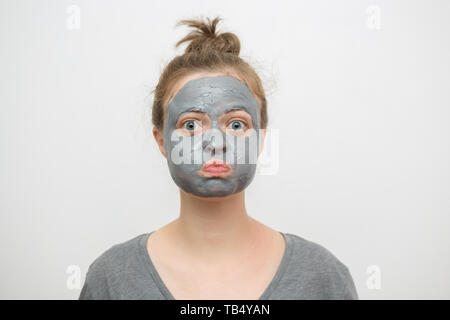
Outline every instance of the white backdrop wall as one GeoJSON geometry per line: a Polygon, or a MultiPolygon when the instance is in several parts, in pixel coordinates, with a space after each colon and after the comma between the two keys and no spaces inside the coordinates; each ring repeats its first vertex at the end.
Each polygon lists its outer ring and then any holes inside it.
{"type": "Polygon", "coordinates": [[[255,66],[265,84],[268,95],[269,128],[279,129],[279,169],[275,175],[257,175],[247,190],[247,207],[249,215],[277,230],[296,234],[325,246],[350,268],[361,299],[450,299],[450,170],[450,2],[418,0],[290,1],[162,1],[0,0],[0,7],[0,223],[0,299],[74,299],[78,297],[85,274],[90,263],[112,245],[160,227],[178,216],[178,190],[151,134],[150,110],[152,90],[164,65],[185,48],[174,49],[174,45],[189,29],[174,26],[179,19],[222,16],[219,31],[231,31],[239,36],[242,46],[241,56],[255,66]]]}

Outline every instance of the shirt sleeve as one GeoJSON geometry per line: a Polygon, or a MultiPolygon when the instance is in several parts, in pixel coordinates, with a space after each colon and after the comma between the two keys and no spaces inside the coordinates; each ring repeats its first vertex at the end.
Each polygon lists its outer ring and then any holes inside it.
{"type": "Polygon", "coordinates": [[[93,300],[92,292],[90,290],[86,281],[85,282],[82,289],[80,294],[78,300],[93,300]]]}
{"type": "Polygon", "coordinates": [[[355,286],[354,281],[347,267],[346,270],[346,282],[344,286],[343,291],[341,294],[341,299],[346,300],[359,300],[358,294],[355,286]]]}
{"type": "Polygon", "coordinates": [[[108,273],[105,265],[100,259],[96,259],[89,267],[86,277],[85,282],[80,293],[78,300],[107,300],[112,299],[111,293],[111,289],[109,286],[107,277],[108,273]]]}

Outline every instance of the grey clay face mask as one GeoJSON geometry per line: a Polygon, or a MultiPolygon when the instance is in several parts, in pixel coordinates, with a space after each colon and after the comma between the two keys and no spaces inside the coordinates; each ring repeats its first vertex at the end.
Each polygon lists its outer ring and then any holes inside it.
{"type": "Polygon", "coordinates": [[[164,128],[164,146],[167,156],[167,160],[170,173],[175,183],[184,191],[201,197],[224,197],[244,190],[253,180],[256,170],[256,161],[259,150],[260,132],[259,107],[248,85],[231,76],[221,76],[219,77],[205,77],[189,81],[177,94],[167,107],[164,128]],[[228,111],[234,109],[240,109],[247,112],[251,117],[251,122],[254,130],[253,139],[250,141],[250,137],[239,137],[246,147],[237,147],[237,136],[224,132],[219,125],[219,117],[228,111]],[[183,136],[177,130],[177,122],[181,114],[193,111],[203,111],[208,116],[211,125],[210,130],[204,130],[195,135],[183,136]],[[226,176],[218,177],[209,177],[201,176],[198,172],[209,158],[217,158],[228,162],[233,170],[226,176]],[[174,154],[197,160],[180,163],[174,154]],[[183,139],[189,139],[190,145],[180,149],[180,144],[183,139]],[[256,147],[256,152],[250,152],[250,142],[256,147]],[[231,158],[235,161],[227,161],[231,158]]]}

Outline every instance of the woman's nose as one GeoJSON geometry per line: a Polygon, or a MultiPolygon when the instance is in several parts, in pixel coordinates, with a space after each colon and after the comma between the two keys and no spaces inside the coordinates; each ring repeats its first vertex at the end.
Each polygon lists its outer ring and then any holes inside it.
{"type": "Polygon", "coordinates": [[[204,136],[203,147],[206,153],[207,152],[213,154],[221,154],[225,153],[227,149],[226,144],[226,137],[220,131],[216,130],[217,131],[210,132],[205,134],[204,136]]]}

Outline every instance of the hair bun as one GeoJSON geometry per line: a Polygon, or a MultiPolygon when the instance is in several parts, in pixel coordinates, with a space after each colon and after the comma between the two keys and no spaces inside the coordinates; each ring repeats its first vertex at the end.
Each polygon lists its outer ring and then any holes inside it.
{"type": "Polygon", "coordinates": [[[177,26],[182,25],[186,25],[195,29],[175,44],[176,47],[185,42],[190,42],[185,50],[185,54],[192,53],[198,53],[210,50],[214,50],[239,56],[240,48],[240,43],[239,38],[234,34],[229,32],[217,34],[216,27],[221,18],[217,17],[211,21],[208,17],[206,22],[201,20],[182,20],[177,23],[177,26]]]}

